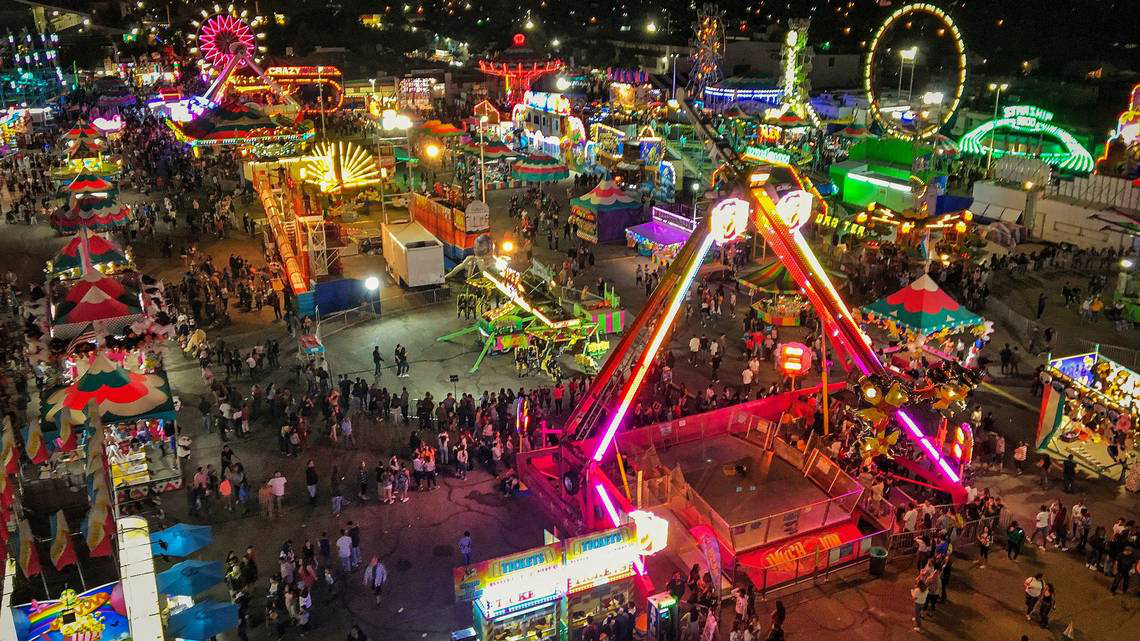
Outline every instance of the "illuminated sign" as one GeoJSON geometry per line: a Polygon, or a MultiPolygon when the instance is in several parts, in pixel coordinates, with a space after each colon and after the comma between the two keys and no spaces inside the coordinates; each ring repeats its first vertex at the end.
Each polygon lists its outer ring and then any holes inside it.
{"type": "Polygon", "coordinates": [[[790,231],[796,230],[810,219],[813,203],[813,195],[805,190],[799,189],[787,193],[776,204],[775,210],[780,219],[787,225],[790,231]]]}
{"type": "Polygon", "coordinates": [[[612,529],[577,537],[503,557],[456,568],[453,572],[456,600],[476,601],[483,612],[492,618],[632,576],[635,564],[642,554],[651,554],[666,547],[668,523],[652,514],[640,511],[629,514],[633,522],[612,529]]]}
{"type": "Polygon", "coordinates": [[[795,377],[804,375],[810,368],[812,358],[811,353],[803,343],[788,342],[777,345],[776,360],[777,367],[784,375],[795,377]]]}
{"type": "Polygon", "coordinates": [[[757,129],[757,139],[760,144],[778,144],[782,138],[783,130],[780,126],[764,124],[760,124],[757,129]]]}
{"type": "Polygon", "coordinates": [[[338,67],[332,66],[274,66],[266,69],[266,74],[272,77],[309,77],[318,78],[340,77],[342,74],[338,67]]]}
{"type": "Polygon", "coordinates": [[[527,91],[524,95],[524,103],[528,107],[538,110],[559,115],[569,115],[571,112],[569,100],[561,94],[555,93],[531,91],[527,91]]]}
{"type": "Polygon", "coordinates": [[[1047,163],[1060,169],[1080,173],[1091,172],[1095,164],[1090,153],[1070,132],[1053,124],[1054,113],[1034,106],[1018,105],[1003,108],[1002,117],[984,123],[962,136],[958,144],[963,153],[1000,157],[1008,155],[1037,157],[1047,163]],[[994,135],[999,129],[1030,138],[1047,135],[1058,141],[1065,150],[1036,153],[1031,149],[1021,150],[991,147],[994,135]]]}
{"type": "Polygon", "coordinates": [[[773,149],[765,147],[749,146],[745,150],[744,157],[748,160],[764,161],[781,164],[793,164],[793,159],[791,153],[785,151],[773,149]]]}
{"type": "Polygon", "coordinates": [[[737,238],[745,232],[751,207],[748,202],[739,198],[727,198],[717,203],[710,214],[712,234],[717,243],[724,244],[737,238]]]}

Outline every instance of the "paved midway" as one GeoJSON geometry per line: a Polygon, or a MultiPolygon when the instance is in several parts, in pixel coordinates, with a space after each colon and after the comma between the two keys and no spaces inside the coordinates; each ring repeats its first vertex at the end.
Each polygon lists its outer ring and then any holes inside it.
{"type": "MultiPolygon", "coordinates": [[[[276,426],[258,423],[250,440],[231,443],[254,486],[278,469],[289,478],[285,517],[236,516],[215,505],[210,515],[217,542],[197,557],[222,560],[230,550],[240,555],[248,544],[257,545],[263,584],[274,572],[276,551],[286,539],[298,546],[327,532],[332,540],[349,519],[362,524],[364,560],[378,553],[391,575],[379,606],[363,588],[359,571],[349,577],[334,603],[320,589],[314,594],[313,625],[304,638],[341,639],[353,623],[360,623],[374,640],[447,639],[450,631],[470,625],[470,606],[453,603],[451,569],[461,561],[455,544],[465,529],[473,533],[475,559],[482,559],[541,544],[544,524],[530,498],[504,499],[485,472],[476,470],[464,480],[444,478],[441,491],[412,493],[410,503],[378,505],[374,492],[364,504],[356,499],[354,471],[362,460],[371,468],[394,453],[407,457],[411,426],[365,422],[356,424],[357,448],[335,447],[319,437],[296,459],[278,454],[276,426]],[[334,462],[348,479],[350,505],[337,520],[332,516],[328,500],[328,474],[334,462]],[[308,458],[316,459],[321,476],[321,497],[315,508],[307,504],[302,469],[308,458]]],[[[1109,596],[1107,578],[1085,569],[1082,559],[1072,553],[1031,551],[1014,564],[995,546],[988,568],[975,567],[971,549],[956,561],[949,599],[921,634],[911,631],[909,590],[914,574],[909,560],[895,562],[886,578],[871,581],[862,570],[780,598],[789,606],[788,639],[860,641],[929,638],[953,640],[1018,641],[1024,633],[1033,641],[1055,638],[1072,621],[1079,639],[1132,639],[1140,629],[1136,596],[1109,596]],[[1057,606],[1051,629],[1043,630],[1023,618],[1022,580],[1040,570],[1057,586],[1057,606]]],[[[459,373],[458,392],[548,384],[540,378],[517,379],[510,358],[490,356],[477,374],[466,373],[477,353],[474,344],[436,343],[435,337],[459,327],[452,300],[439,305],[393,315],[332,332],[326,343],[334,374],[370,376],[373,344],[389,359],[395,343],[408,345],[412,376],[397,380],[389,368],[380,380],[391,389],[406,386],[414,399],[429,391],[438,399],[453,390],[447,376],[459,373]]],[[[998,429],[1013,441],[1029,438],[1036,416],[1036,401],[1027,393],[1033,365],[1025,364],[1023,378],[997,380],[978,389],[974,399],[997,416],[998,429]]],[[[173,387],[184,402],[179,424],[196,439],[189,472],[199,465],[217,464],[221,443],[217,434],[204,434],[196,401],[205,391],[196,363],[172,349],[167,361],[173,387]]],[[[282,368],[265,379],[290,383],[293,345],[282,324],[266,309],[259,314],[230,313],[235,323],[212,336],[244,350],[266,337],[279,339],[283,348],[282,368]]],[[[65,242],[41,226],[8,226],[0,236],[0,252],[25,278],[40,274],[43,261],[65,242]]],[[[646,298],[634,282],[634,270],[639,261],[624,247],[596,248],[598,260],[581,281],[592,284],[599,274],[614,283],[634,314],[646,298]]],[[[1021,523],[1030,523],[1037,506],[1060,494],[1039,490],[1030,477],[982,476],[975,483],[999,493],[1021,523]]],[[[1104,481],[1082,480],[1080,486],[1097,524],[1108,525],[1118,517],[1137,518],[1136,498],[1104,481]]],[[[1136,331],[1119,336],[1104,322],[1090,328],[1058,303],[1048,309],[1045,321],[1056,326],[1066,349],[1078,334],[1121,345],[1140,345],[1136,331]]],[[[991,290],[1010,296],[1015,307],[1034,300],[1041,286],[1058,302],[1061,277],[1080,280],[1081,274],[1036,274],[991,290]]],[[[181,263],[158,259],[156,242],[134,246],[142,269],[172,280],[180,277],[181,263]]],[[[229,240],[202,244],[218,261],[235,252],[259,262],[259,248],[233,231],[229,240]]],[[[493,226],[497,239],[514,224],[505,213],[509,192],[489,192],[493,226]]],[[[188,516],[184,493],[164,495],[168,521],[201,521],[188,516]]],[[[264,590],[254,592],[252,639],[272,638],[263,622],[264,590]]],[[[721,367],[727,382],[735,382],[741,367],[736,349],[721,367]]],[[[683,345],[697,328],[681,328],[674,334],[671,348],[683,354],[683,345]]],[[[1001,327],[989,351],[994,360],[1007,335],[1001,327]]],[[[541,237],[535,254],[547,263],[555,262],[541,237]]],[[[722,331],[736,336],[738,320],[724,319],[722,331]]],[[[245,393],[252,382],[242,376],[238,387],[245,393]]],[[[225,589],[218,586],[211,596],[226,599],[225,589]]],[[[565,204],[565,188],[552,189],[565,204]]],[[[705,381],[707,372],[684,374],[705,381]]],[[[170,231],[160,222],[160,238],[170,231]]]]}

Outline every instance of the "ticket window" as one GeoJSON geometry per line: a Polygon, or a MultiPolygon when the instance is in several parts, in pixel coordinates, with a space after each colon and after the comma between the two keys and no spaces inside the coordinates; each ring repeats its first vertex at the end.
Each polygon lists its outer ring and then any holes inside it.
{"type": "Polygon", "coordinates": [[[587,617],[592,616],[596,625],[600,626],[607,616],[611,614],[616,614],[630,603],[633,597],[633,579],[625,579],[583,591],[570,597],[569,614],[570,637],[572,641],[578,641],[581,637],[581,631],[587,624],[587,617]]]}
{"type": "Polygon", "coordinates": [[[557,616],[559,601],[554,601],[517,612],[502,615],[492,619],[486,616],[477,604],[474,608],[476,628],[479,632],[479,641],[543,641],[557,638],[557,616]]]}

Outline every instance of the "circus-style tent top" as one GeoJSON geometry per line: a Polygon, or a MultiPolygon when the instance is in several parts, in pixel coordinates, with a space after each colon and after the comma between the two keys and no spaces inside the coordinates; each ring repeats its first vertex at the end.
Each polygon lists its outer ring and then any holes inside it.
{"type": "Polygon", "coordinates": [[[900,327],[923,334],[931,334],[946,329],[952,329],[982,323],[982,318],[966,309],[943,291],[927,273],[916,280],[899,290],[863,308],[869,314],[893,321],[900,327]]]}
{"type": "Polygon", "coordinates": [[[641,206],[640,201],[624,191],[613,180],[603,180],[592,191],[571,200],[571,207],[581,207],[597,213],[637,207],[641,206]]]}
{"type": "Polygon", "coordinates": [[[107,424],[146,419],[174,419],[175,409],[169,383],[164,373],[143,374],[130,371],[112,362],[102,351],[91,362],[86,372],[70,385],[54,389],[44,394],[41,410],[42,424],[58,426],[65,423],[75,426],[87,424],[86,410],[91,401],[95,401],[100,412],[102,421],[107,424]]]}

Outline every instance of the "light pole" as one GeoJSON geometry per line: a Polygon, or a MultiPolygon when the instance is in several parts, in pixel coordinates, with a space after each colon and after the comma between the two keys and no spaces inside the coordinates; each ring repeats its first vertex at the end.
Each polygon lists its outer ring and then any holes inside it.
{"type": "Polygon", "coordinates": [[[671,99],[675,100],[676,94],[676,60],[679,54],[675,53],[671,53],[672,63],[672,80],[671,99]]]}
{"type": "Polygon", "coordinates": [[[376,312],[375,302],[373,299],[374,295],[378,299],[379,279],[375,276],[370,276],[366,278],[364,285],[366,290],[368,291],[369,305],[375,315],[376,312]]]}
{"type": "Polygon", "coordinates": [[[488,120],[488,116],[485,114],[479,117],[480,149],[480,179],[481,199],[484,204],[486,203],[485,182],[485,155],[484,126],[488,120]]]}
{"type": "MultiPolygon", "coordinates": [[[[995,93],[995,98],[993,114],[993,120],[997,120],[999,106],[1000,96],[1002,92],[1008,89],[1008,83],[991,83],[987,86],[990,91],[995,93]]],[[[995,141],[995,131],[996,127],[991,127],[990,132],[990,139],[988,147],[985,175],[989,177],[995,141]]]]}

